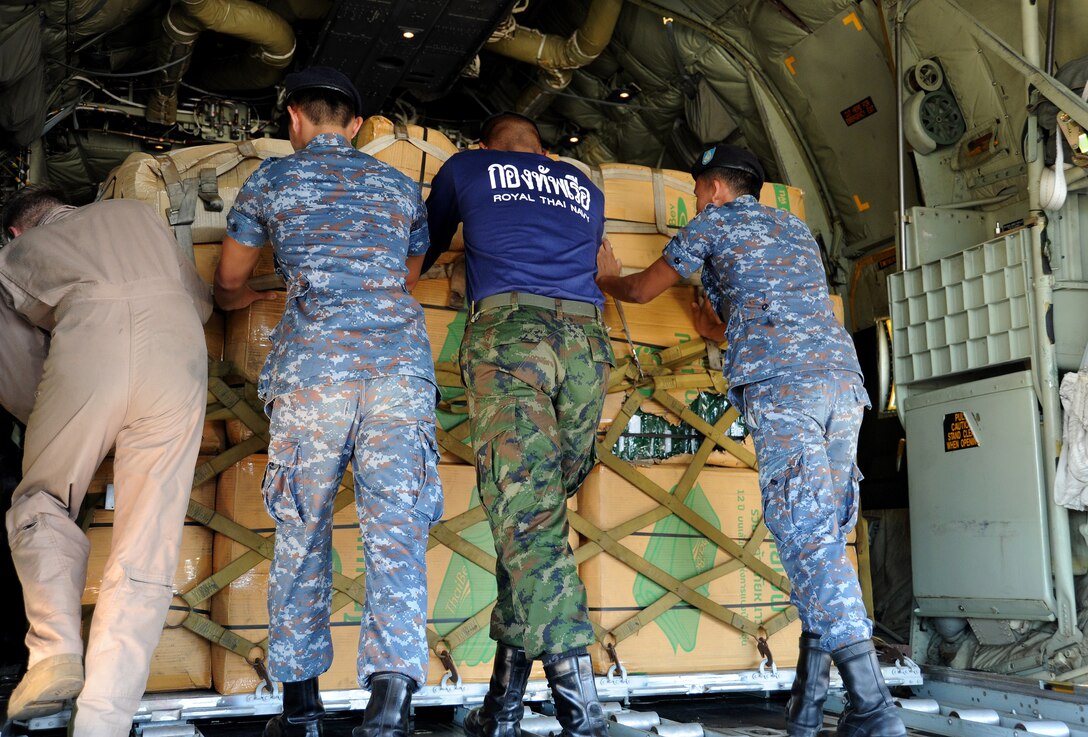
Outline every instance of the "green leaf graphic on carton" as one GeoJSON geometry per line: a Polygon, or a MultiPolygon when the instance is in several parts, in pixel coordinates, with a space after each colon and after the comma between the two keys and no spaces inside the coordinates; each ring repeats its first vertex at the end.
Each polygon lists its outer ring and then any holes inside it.
{"type": "MultiPolygon", "coordinates": [[[[714,564],[717,547],[689,525],[673,514],[655,524],[644,556],[647,561],[681,581],[710,569],[714,564]]],[[[690,653],[696,645],[700,612],[681,603],[656,618],[654,622],[667,637],[675,652],[680,649],[690,653]]],[[[633,588],[633,595],[638,606],[647,607],[666,594],[667,590],[641,574],[637,574],[633,588]]],[[[720,521],[700,485],[695,485],[683,503],[716,527],[720,527],[720,521]]],[[[705,596],[709,592],[709,585],[703,585],[696,590],[705,596]]]]}
{"type": "MultiPolygon", "coordinates": [[[[494,575],[457,554],[453,554],[438,592],[432,615],[435,630],[441,635],[445,635],[482,609],[495,599],[497,591],[494,575]]],[[[494,657],[495,644],[488,635],[488,629],[484,628],[453,650],[452,654],[457,665],[472,666],[489,661],[494,657]]],[[[461,538],[494,556],[495,551],[493,538],[488,523],[484,521],[471,526],[461,533],[461,538]]],[[[468,509],[479,506],[480,501],[477,489],[473,487],[468,509]]]]}

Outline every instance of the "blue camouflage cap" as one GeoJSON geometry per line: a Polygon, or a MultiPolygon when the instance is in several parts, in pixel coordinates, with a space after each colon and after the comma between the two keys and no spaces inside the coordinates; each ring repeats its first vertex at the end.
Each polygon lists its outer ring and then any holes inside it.
{"type": "Polygon", "coordinates": [[[356,88],[349,78],[341,72],[331,67],[323,66],[312,66],[300,71],[289,74],[285,80],[286,96],[288,100],[294,94],[302,90],[315,88],[331,90],[341,93],[351,101],[354,115],[361,115],[362,109],[362,99],[356,88]]]}
{"type": "Polygon", "coordinates": [[[758,181],[757,190],[761,187],[765,179],[765,173],[756,156],[746,149],[734,145],[722,143],[705,150],[693,163],[690,171],[693,178],[696,178],[709,169],[717,167],[743,171],[755,177],[758,181]]]}

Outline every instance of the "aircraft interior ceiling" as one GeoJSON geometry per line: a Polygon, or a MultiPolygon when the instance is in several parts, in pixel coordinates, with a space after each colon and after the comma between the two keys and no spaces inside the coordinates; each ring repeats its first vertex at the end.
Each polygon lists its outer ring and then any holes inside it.
{"type": "MultiPolygon", "coordinates": [[[[276,86],[288,71],[312,62],[336,66],[355,78],[370,113],[440,129],[461,145],[473,142],[480,119],[499,109],[522,109],[539,119],[550,150],[591,163],[614,161],[682,169],[707,145],[726,139],[758,153],[771,179],[803,188],[811,225],[833,256],[857,255],[892,242],[897,201],[896,76],[903,80],[908,163],[907,204],[944,205],[997,197],[1024,188],[1022,142],[1029,110],[1025,78],[980,41],[976,21],[1018,53],[1023,53],[1024,2],[975,0],[805,0],[458,0],[413,2],[265,0],[207,0],[173,5],[147,0],[112,2],[48,0],[0,8],[0,129],[5,189],[30,175],[29,151],[37,150],[47,176],[84,200],[127,153],[263,135],[281,136],[282,103],[276,86]],[[894,39],[897,13],[903,17],[903,69],[895,74],[894,39]]],[[[1068,2],[1056,2],[1053,44],[1047,38],[1048,3],[1036,7],[1041,53],[1052,54],[1054,71],[1088,54],[1088,17],[1068,2]]]]}

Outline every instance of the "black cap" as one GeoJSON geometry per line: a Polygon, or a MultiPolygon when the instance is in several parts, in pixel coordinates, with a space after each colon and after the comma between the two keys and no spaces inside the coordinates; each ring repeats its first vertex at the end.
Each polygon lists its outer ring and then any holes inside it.
{"type": "Polygon", "coordinates": [[[744,171],[758,179],[757,190],[761,187],[765,179],[765,173],[756,156],[749,151],[734,145],[721,143],[704,151],[696,159],[691,168],[692,177],[696,178],[709,169],[717,167],[744,171]]]}
{"type": "Polygon", "coordinates": [[[354,106],[353,113],[358,116],[362,114],[362,100],[356,88],[346,75],[333,68],[324,66],[314,66],[289,74],[285,80],[286,97],[288,101],[292,95],[302,90],[316,88],[332,90],[341,93],[349,99],[354,106]]]}

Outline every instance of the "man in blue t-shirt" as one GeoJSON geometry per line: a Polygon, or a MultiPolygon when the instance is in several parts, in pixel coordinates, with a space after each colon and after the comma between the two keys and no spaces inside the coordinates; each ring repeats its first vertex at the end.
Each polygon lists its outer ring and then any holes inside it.
{"type": "Polygon", "coordinates": [[[606,727],[585,648],[595,640],[586,605],[586,597],[568,541],[566,505],[594,464],[594,443],[613,355],[601,317],[604,298],[595,283],[596,253],[603,236],[603,194],[575,166],[546,157],[536,125],[526,117],[504,112],[484,122],[480,150],[464,151],[448,160],[434,179],[427,203],[432,245],[423,266],[447,249],[459,222],[464,223],[468,295],[473,312],[461,346],[460,361],[468,400],[479,492],[495,539],[498,595],[489,633],[498,642],[493,675],[483,706],[467,715],[464,729],[474,737],[512,737],[517,734],[524,691],[533,659],[540,659],[553,692],[557,715],[566,737],[607,737],[606,727]]]}

